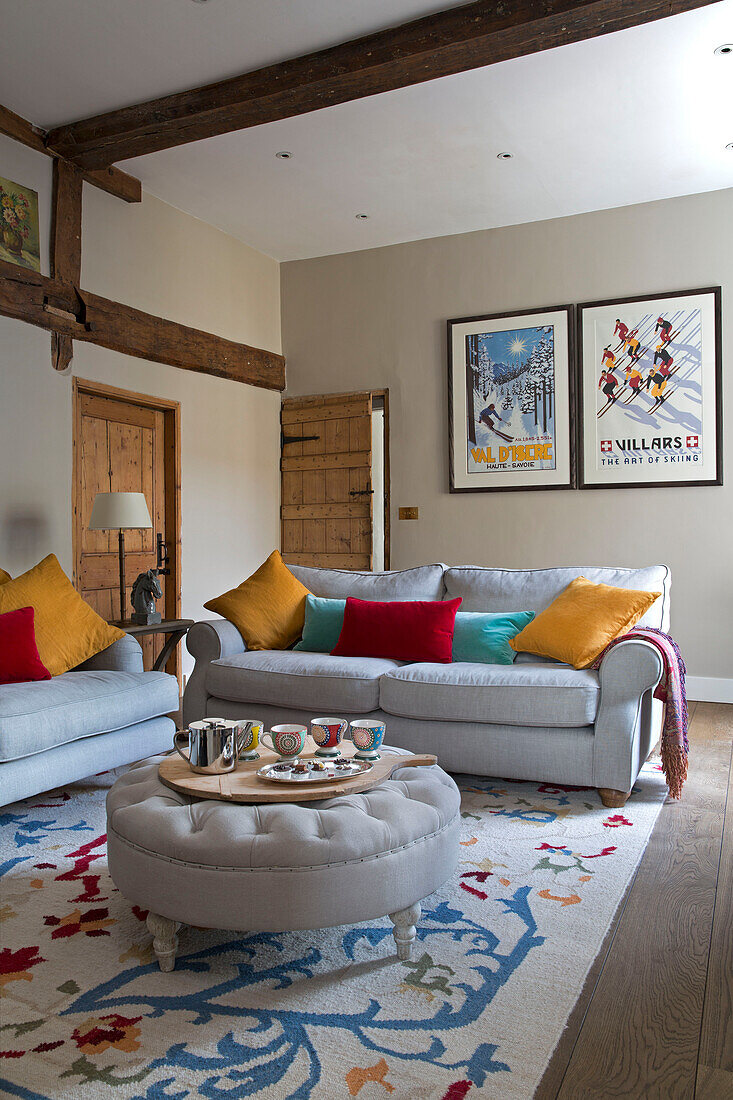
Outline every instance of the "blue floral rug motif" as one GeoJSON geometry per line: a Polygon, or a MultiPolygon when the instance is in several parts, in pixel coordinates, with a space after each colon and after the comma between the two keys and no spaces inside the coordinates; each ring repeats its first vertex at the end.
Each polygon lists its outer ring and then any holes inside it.
{"type": "Polygon", "coordinates": [[[455,878],[425,903],[411,960],[396,960],[390,920],[311,932],[238,935],[182,928],[175,971],[163,975],[154,959],[144,911],[130,905],[114,887],[106,868],[104,797],[115,775],[107,775],[0,810],[0,1095],[37,1100],[184,1100],[199,1096],[219,1100],[336,1100],[340,1098],[458,1100],[482,1096],[524,1100],[533,1094],[648,839],[667,790],[657,764],[647,764],[624,811],[606,811],[593,790],[464,777],[461,861],[455,878]]]}

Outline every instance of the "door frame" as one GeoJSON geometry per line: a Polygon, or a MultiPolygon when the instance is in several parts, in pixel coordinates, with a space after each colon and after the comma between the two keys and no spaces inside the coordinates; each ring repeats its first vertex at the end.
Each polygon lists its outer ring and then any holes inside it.
{"type": "MultiPolygon", "coordinates": [[[[179,402],[84,379],[74,376],[72,382],[72,536],[73,584],[80,591],[82,533],[78,491],[81,481],[81,396],[86,395],[104,397],[163,412],[164,422],[165,533],[173,532],[173,539],[168,545],[170,574],[166,586],[164,618],[177,619],[181,617],[181,411],[179,402]]],[[[180,659],[177,646],[165,668],[180,680],[180,659]]]]}
{"type": "Polygon", "coordinates": [[[390,423],[389,388],[371,391],[372,407],[375,397],[382,399],[384,416],[384,499],[383,503],[384,511],[384,570],[388,571],[391,567],[390,557],[391,553],[391,489],[390,466],[390,423]]]}

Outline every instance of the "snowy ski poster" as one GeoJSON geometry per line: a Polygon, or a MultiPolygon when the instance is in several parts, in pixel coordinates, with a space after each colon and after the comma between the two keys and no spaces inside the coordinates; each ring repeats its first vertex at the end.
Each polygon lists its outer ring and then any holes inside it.
{"type": "Polygon", "coordinates": [[[548,313],[514,314],[449,322],[451,370],[452,423],[451,452],[452,471],[451,488],[455,491],[557,487],[568,487],[572,480],[570,434],[569,306],[548,313]]]}
{"type": "Polygon", "coordinates": [[[643,486],[694,483],[719,484],[720,390],[718,339],[719,292],[714,290],[579,306],[583,369],[581,382],[582,450],[581,486],[643,486]]]}

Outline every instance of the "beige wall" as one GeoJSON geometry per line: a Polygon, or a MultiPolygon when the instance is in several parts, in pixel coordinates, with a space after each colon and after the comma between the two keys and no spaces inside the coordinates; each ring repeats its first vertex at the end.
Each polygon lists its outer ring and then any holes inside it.
{"type": "MultiPolygon", "coordinates": [[[[725,454],[729,459],[733,432],[730,374],[733,348],[733,189],[545,222],[442,238],[282,265],[283,341],[288,363],[288,395],[387,387],[390,391],[393,567],[432,561],[523,567],[575,564],[639,565],[664,561],[672,567],[673,628],[686,656],[690,672],[697,677],[732,678],[731,637],[733,594],[730,547],[733,540],[733,471],[725,487],[450,495],[448,491],[445,320],[453,317],[719,284],[723,286],[723,347],[726,403],[725,454]],[[419,505],[420,520],[397,522],[398,506],[419,505]]],[[[733,690],[731,685],[707,685],[712,692],[733,690]]]]}
{"type": "MultiPolygon", "coordinates": [[[[61,376],[50,368],[50,334],[21,322],[0,318],[0,563],[15,575],[52,550],[69,572],[72,566],[71,521],[71,375],[180,401],[182,413],[182,515],[183,615],[203,617],[203,601],[244,579],[279,543],[279,393],[127,357],[89,344],[76,344],[71,372],[61,376]],[[21,511],[42,521],[40,536],[18,546],[8,522],[21,511]]],[[[82,285],[103,295],[232,339],[280,352],[279,264],[228,236],[150,196],[133,207],[85,185],[82,285]]],[[[39,189],[42,236],[47,245],[51,179],[49,159],[0,138],[0,160],[5,175],[39,189]]]]}

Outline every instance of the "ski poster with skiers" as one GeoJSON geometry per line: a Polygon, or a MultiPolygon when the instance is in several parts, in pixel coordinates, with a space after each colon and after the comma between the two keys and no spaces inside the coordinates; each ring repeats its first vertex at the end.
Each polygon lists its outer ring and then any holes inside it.
{"type": "Polygon", "coordinates": [[[570,484],[569,411],[568,311],[564,309],[547,314],[506,315],[463,322],[449,322],[451,357],[452,431],[452,487],[459,490],[539,487],[570,484]]]}
{"type": "Polygon", "coordinates": [[[716,483],[719,471],[720,405],[720,365],[718,351],[719,292],[713,291],[579,306],[582,344],[582,458],[581,485],[649,485],[689,483],[716,483]]]}

